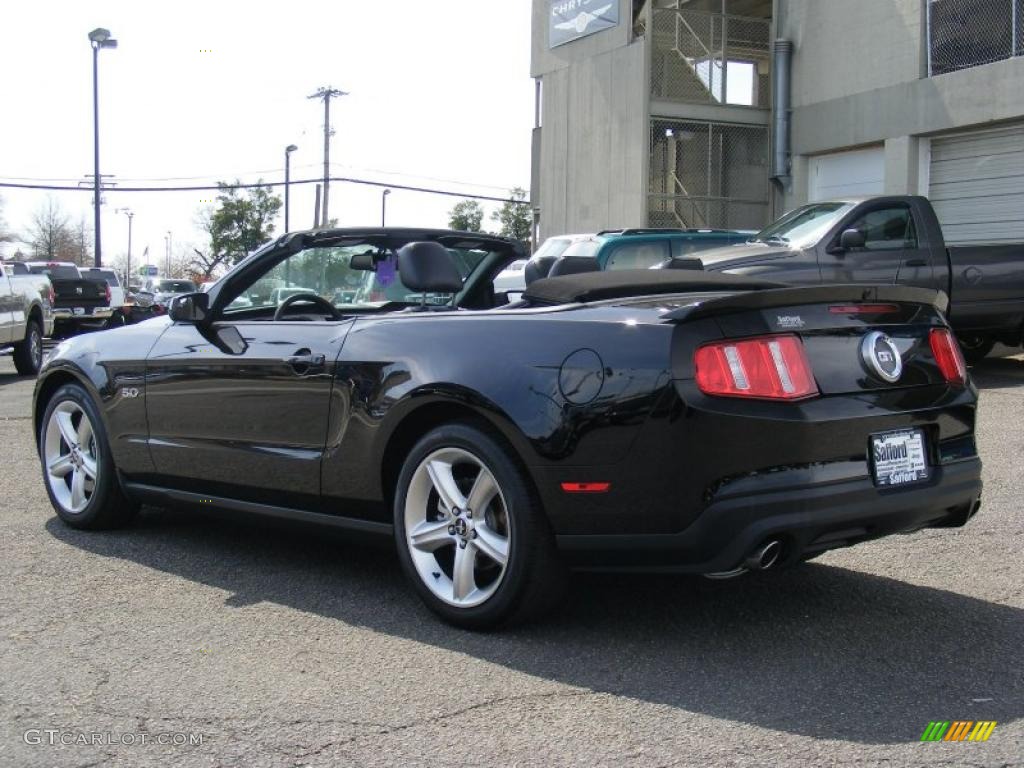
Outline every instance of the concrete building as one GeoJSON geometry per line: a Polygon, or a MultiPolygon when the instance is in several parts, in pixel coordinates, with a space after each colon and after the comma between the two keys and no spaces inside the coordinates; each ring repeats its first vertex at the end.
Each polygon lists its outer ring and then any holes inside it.
{"type": "Polygon", "coordinates": [[[846,194],[917,193],[931,196],[951,243],[1024,241],[1024,0],[533,0],[532,74],[538,81],[538,126],[535,130],[532,194],[541,236],[622,226],[668,226],[757,228],[800,203],[846,194]]]}

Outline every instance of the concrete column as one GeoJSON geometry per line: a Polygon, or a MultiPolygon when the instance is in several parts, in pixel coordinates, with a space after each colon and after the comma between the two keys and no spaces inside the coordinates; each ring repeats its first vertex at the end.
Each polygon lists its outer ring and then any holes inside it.
{"type": "Polygon", "coordinates": [[[921,186],[921,156],[918,137],[912,136],[902,136],[894,138],[886,139],[884,147],[885,167],[884,192],[888,194],[918,194],[921,186]]]}

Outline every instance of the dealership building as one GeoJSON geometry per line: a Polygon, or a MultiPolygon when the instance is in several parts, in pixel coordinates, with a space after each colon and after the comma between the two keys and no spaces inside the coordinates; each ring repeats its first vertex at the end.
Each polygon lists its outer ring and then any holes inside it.
{"type": "Polygon", "coordinates": [[[532,196],[540,237],[618,227],[715,227],[757,229],[797,204],[855,194],[923,194],[931,197],[950,243],[1024,241],[1024,0],[533,0],[532,76],[537,80],[537,126],[534,130],[532,196]]]}

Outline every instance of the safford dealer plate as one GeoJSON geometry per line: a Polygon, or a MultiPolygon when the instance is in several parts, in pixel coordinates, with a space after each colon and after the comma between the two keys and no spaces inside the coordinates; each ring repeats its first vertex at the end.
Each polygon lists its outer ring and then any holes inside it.
{"type": "Polygon", "coordinates": [[[926,481],[930,476],[930,469],[927,459],[925,433],[919,429],[910,429],[872,435],[870,440],[871,458],[875,484],[880,487],[892,487],[926,481]]]}

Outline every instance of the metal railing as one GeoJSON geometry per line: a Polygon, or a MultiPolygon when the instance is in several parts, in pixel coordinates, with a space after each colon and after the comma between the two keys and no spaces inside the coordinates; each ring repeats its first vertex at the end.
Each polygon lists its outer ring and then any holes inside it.
{"type": "Polygon", "coordinates": [[[928,0],[926,7],[926,19],[928,50],[928,75],[933,76],[1020,56],[1024,56],[1024,0],[928,0]]]}
{"type": "Polygon", "coordinates": [[[654,118],[651,125],[648,201],[648,223],[652,226],[747,228],[756,229],[767,223],[769,208],[768,160],[769,154],[767,126],[745,125],[663,118],[654,118]]]}
{"type": "MultiPolygon", "coordinates": [[[[654,9],[651,38],[651,94],[653,98],[674,101],[767,107],[769,103],[770,61],[770,19],[694,10],[684,10],[685,6],[654,9]]],[[[770,12],[770,2],[764,6],[770,12]]]]}

